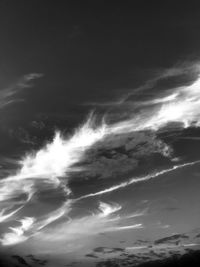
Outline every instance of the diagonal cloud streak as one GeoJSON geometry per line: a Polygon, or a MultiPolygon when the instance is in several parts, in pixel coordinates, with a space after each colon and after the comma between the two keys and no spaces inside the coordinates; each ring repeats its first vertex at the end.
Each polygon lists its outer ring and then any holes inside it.
{"type": "MultiPolygon", "coordinates": [[[[123,133],[134,133],[140,131],[152,131],[156,132],[172,123],[179,123],[183,129],[191,126],[200,127],[200,75],[196,80],[188,86],[176,87],[170,90],[164,95],[160,95],[158,98],[146,101],[142,101],[142,108],[139,113],[129,114],[127,119],[113,123],[106,123],[104,118],[103,122],[96,126],[94,116],[90,115],[87,121],[75,131],[73,135],[66,138],[59,132],[56,133],[52,141],[35,153],[30,153],[21,160],[21,167],[16,174],[0,180],[1,189],[0,200],[3,204],[4,209],[0,217],[2,221],[12,217],[20,209],[19,207],[14,211],[9,214],[4,214],[10,201],[17,205],[20,201],[16,199],[25,194],[26,198],[21,204],[21,208],[31,200],[36,190],[37,184],[43,182],[47,185],[51,185],[55,189],[61,188],[66,199],[70,193],[70,189],[68,186],[68,181],[71,173],[81,171],[81,167],[76,167],[76,163],[81,163],[84,159],[87,151],[100,141],[104,141],[107,136],[111,136],[119,135],[123,133]]],[[[6,235],[0,240],[2,244],[10,244],[15,243],[24,241],[32,235],[36,233],[51,223],[67,214],[70,209],[68,205],[62,204],[61,208],[47,215],[38,221],[34,217],[26,229],[25,222],[21,218],[22,228],[12,228],[12,233],[6,235]],[[26,231],[29,234],[25,235],[26,231]]],[[[198,164],[200,161],[196,161],[173,166],[170,168],[155,173],[132,179],[109,188],[82,196],[74,201],[105,194],[128,186],[135,183],[144,182],[181,168],[198,164]]],[[[24,76],[18,85],[1,91],[2,99],[0,102],[0,109],[15,101],[14,95],[20,90],[30,86],[29,82],[34,79],[40,77],[40,74],[32,74],[24,76]]],[[[114,210],[104,204],[100,204],[101,215],[96,216],[102,218],[106,218],[114,210]]],[[[116,211],[120,208],[115,207],[116,211]]],[[[170,76],[173,72],[167,74],[170,76]]]]}
{"type": "Polygon", "coordinates": [[[97,192],[88,194],[80,197],[78,200],[84,199],[86,198],[93,197],[109,193],[126,187],[132,184],[134,184],[147,181],[158,177],[162,175],[184,167],[191,166],[200,163],[200,160],[192,162],[191,162],[173,166],[172,168],[167,169],[157,172],[153,174],[149,174],[145,176],[131,179],[126,182],[123,182],[119,184],[108,188],[97,192]]]}
{"type": "Polygon", "coordinates": [[[141,223],[129,225],[119,225],[121,219],[125,219],[122,216],[122,218],[116,214],[122,207],[118,204],[114,203],[110,204],[111,203],[100,202],[99,207],[95,212],[88,216],[84,216],[80,218],[75,218],[68,221],[61,222],[54,226],[50,227],[34,236],[33,243],[36,242],[38,245],[36,250],[40,250],[40,247],[44,247],[48,241],[48,247],[46,247],[47,252],[55,253],[63,251],[63,248],[66,249],[66,244],[70,250],[74,251],[78,248],[83,247],[98,234],[110,232],[122,231],[130,229],[139,229],[143,227],[141,223]],[[78,247],[76,246],[78,241],[78,247]]]}
{"type": "Polygon", "coordinates": [[[0,242],[4,245],[11,245],[26,241],[29,238],[23,234],[29,230],[34,222],[34,218],[30,217],[26,217],[18,221],[21,223],[21,226],[14,228],[15,227],[10,227],[11,232],[7,233],[4,233],[2,238],[0,238],[0,242]]]}
{"type": "Polygon", "coordinates": [[[10,104],[16,102],[21,101],[23,100],[15,97],[19,91],[20,92],[23,89],[27,88],[32,87],[31,83],[30,82],[43,76],[43,74],[37,73],[33,73],[25,75],[21,78],[14,84],[7,88],[0,90],[0,109],[1,109],[10,104]]]}

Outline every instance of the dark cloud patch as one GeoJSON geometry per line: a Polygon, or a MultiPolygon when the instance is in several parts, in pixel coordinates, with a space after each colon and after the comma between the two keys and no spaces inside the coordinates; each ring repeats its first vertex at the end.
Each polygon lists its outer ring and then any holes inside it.
{"type": "Polygon", "coordinates": [[[38,264],[42,266],[46,265],[48,261],[46,260],[42,260],[35,257],[35,256],[31,254],[26,256],[26,257],[30,259],[33,263],[38,264]]]}
{"type": "Polygon", "coordinates": [[[96,267],[119,267],[121,266],[117,263],[115,262],[117,261],[112,260],[109,260],[105,261],[97,263],[96,267]]]}
{"type": "Polygon", "coordinates": [[[177,267],[177,266],[182,267],[190,267],[188,266],[198,267],[200,264],[200,251],[191,251],[182,255],[178,253],[172,252],[174,254],[164,257],[166,258],[158,259],[159,258],[154,259],[151,257],[146,256],[142,256],[136,259],[134,255],[129,255],[128,257],[121,259],[111,259],[107,260],[97,263],[96,267],[119,267],[124,266],[131,267],[135,266],[140,267],[166,267],[170,266],[177,267]]]}
{"type": "Polygon", "coordinates": [[[92,250],[96,253],[104,253],[104,254],[108,253],[123,252],[124,252],[124,249],[122,248],[116,247],[112,248],[104,247],[97,247],[92,250]]]}
{"type": "Polygon", "coordinates": [[[129,173],[137,168],[141,161],[154,154],[160,154],[162,158],[166,157],[170,157],[172,150],[168,145],[161,140],[156,137],[154,133],[150,132],[138,132],[136,133],[131,133],[115,135],[111,135],[107,137],[101,142],[99,142],[92,147],[86,154],[83,162],[80,163],[81,168],[82,172],[78,175],[90,178],[90,177],[105,178],[115,177],[120,175],[129,173]]]}
{"type": "Polygon", "coordinates": [[[111,248],[109,247],[97,247],[93,249],[93,251],[92,255],[99,256],[97,257],[102,257],[102,256],[107,254],[111,254],[115,253],[116,257],[119,257],[120,254],[118,253],[122,253],[122,255],[125,251],[125,249],[124,248],[116,247],[111,248]]]}
{"type": "Polygon", "coordinates": [[[144,240],[139,239],[135,241],[134,244],[137,245],[142,245],[147,244],[150,242],[146,240],[144,240]]]}
{"type": "Polygon", "coordinates": [[[158,257],[159,258],[167,255],[165,254],[167,253],[161,252],[155,252],[152,248],[149,252],[149,254],[152,258],[152,256],[157,258],[158,257]]]}
{"type": "Polygon", "coordinates": [[[94,254],[90,253],[85,255],[87,257],[93,258],[97,258],[99,257],[94,254]]]}
{"type": "Polygon", "coordinates": [[[188,239],[189,237],[187,235],[183,234],[177,234],[167,237],[159,239],[154,242],[155,245],[164,244],[170,242],[174,242],[181,241],[183,239],[188,239]]]}
{"type": "Polygon", "coordinates": [[[161,260],[152,261],[140,264],[138,267],[166,267],[170,266],[189,267],[189,266],[196,267],[200,266],[200,251],[191,251],[193,252],[187,253],[185,254],[181,256],[182,255],[176,254],[174,255],[165,259],[161,260]]]}
{"type": "Polygon", "coordinates": [[[13,255],[12,258],[16,259],[18,263],[19,263],[25,266],[30,266],[23,257],[22,257],[18,255],[13,255]]]}

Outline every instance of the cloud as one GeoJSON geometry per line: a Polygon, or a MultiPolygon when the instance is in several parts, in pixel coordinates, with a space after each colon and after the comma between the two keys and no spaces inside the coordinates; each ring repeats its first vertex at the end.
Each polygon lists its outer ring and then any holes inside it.
{"type": "Polygon", "coordinates": [[[99,208],[101,212],[99,216],[102,217],[106,217],[111,214],[121,209],[121,206],[116,204],[114,205],[110,205],[106,203],[102,202],[99,203],[99,208]]]}
{"type": "Polygon", "coordinates": [[[23,205],[9,212],[6,211],[12,209],[14,205],[9,208],[7,207],[2,209],[0,213],[0,223],[4,221],[6,221],[21,209],[24,207],[23,205]]]}
{"type": "Polygon", "coordinates": [[[124,226],[111,227],[109,230],[109,228],[106,230],[107,232],[118,231],[133,229],[138,229],[143,228],[143,226],[140,222],[139,224],[128,225],[124,226]]]}
{"type": "Polygon", "coordinates": [[[4,108],[6,106],[15,102],[22,101],[22,99],[16,97],[17,94],[23,89],[27,88],[32,87],[32,84],[30,82],[43,76],[43,74],[37,73],[33,73],[25,75],[12,85],[4,89],[1,89],[0,92],[0,109],[4,108]]]}
{"type": "Polygon", "coordinates": [[[129,225],[120,225],[124,217],[119,215],[118,213],[122,207],[116,203],[111,203],[99,202],[99,207],[91,215],[80,217],[71,218],[71,220],[61,222],[53,226],[47,228],[39,232],[33,237],[31,246],[35,247],[34,243],[39,245],[34,249],[39,250],[41,245],[41,247],[46,247],[47,242],[48,244],[47,251],[54,253],[60,252],[68,246],[69,251],[75,251],[81,247],[83,247],[88,243],[92,241],[98,234],[103,233],[109,232],[122,231],[130,229],[139,229],[143,226],[141,223],[129,225]]]}
{"type": "Polygon", "coordinates": [[[172,171],[189,166],[192,166],[200,163],[200,160],[192,162],[191,162],[173,166],[172,168],[165,169],[161,171],[150,174],[140,177],[133,178],[128,180],[128,181],[112,186],[103,190],[95,192],[96,193],[90,193],[86,195],[81,196],[79,199],[83,199],[87,198],[101,195],[109,193],[126,187],[130,185],[142,182],[148,181],[148,180],[156,178],[166,173],[172,172],[172,171]]]}
{"type": "Polygon", "coordinates": [[[4,233],[2,238],[0,238],[0,242],[4,245],[11,245],[22,242],[26,241],[29,238],[23,234],[30,229],[35,220],[34,218],[30,217],[26,217],[18,221],[21,223],[21,226],[17,227],[10,227],[11,232],[7,233],[4,233]]]}
{"type": "Polygon", "coordinates": [[[139,162],[146,157],[156,153],[162,156],[170,158],[172,156],[173,152],[172,148],[164,142],[158,138],[154,133],[150,132],[138,132],[134,133],[124,133],[116,135],[107,135],[101,140],[92,146],[85,154],[84,158],[79,164],[80,168],[79,172],[74,175],[84,179],[85,177],[90,178],[107,178],[120,177],[129,173],[137,168],[139,162]]]}
{"type": "Polygon", "coordinates": [[[194,126],[198,127],[200,123],[199,119],[200,111],[200,95],[199,91],[200,83],[200,69],[199,64],[195,64],[188,67],[177,69],[170,69],[157,77],[156,81],[162,81],[165,85],[165,89],[163,90],[159,88],[159,84],[155,85],[154,83],[151,89],[151,93],[148,98],[143,96],[141,90],[147,90],[146,88],[138,89],[139,96],[134,99],[134,96],[138,90],[133,90],[133,93],[129,94],[133,96],[133,99],[128,98],[124,100],[122,107],[124,114],[128,113],[123,119],[110,125],[110,131],[116,134],[116,133],[133,132],[150,130],[156,132],[165,127],[173,123],[177,124],[183,128],[194,127],[194,126]],[[169,77],[177,76],[177,80],[181,80],[179,76],[181,73],[187,76],[193,76],[189,83],[187,82],[179,83],[172,82],[172,84],[168,85],[169,77]]]}
{"type": "Polygon", "coordinates": [[[12,258],[16,259],[18,263],[23,265],[27,266],[31,267],[30,266],[23,257],[17,255],[13,255],[12,258]]]}
{"type": "MultiPolygon", "coordinates": [[[[179,86],[161,93],[155,98],[140,101],[141,107],[136,111],[131,113],[130,104],[127,113],[127,119],[116,118],[115,122],[108,121],[106,117],[98,123],[94,115],[90,115],[86,122],[74,131],[71,136],[64,136],[58,131],[52,140],[39,150],[33,153],[29,153],[20,161],[21,167],[15,174],[0,180],[1,190],[0,198],[3,209],[1,219],[6,220],[16,216],[18,210],[23,208],[37,192],[37,185],[44,184],[44,188],[51,186],[55,190],[61,190],[65,199],[69,198],[70,192],[68,180],[73,178],[74,173],[81,176],[107,178],[116,174],[120,176],[136,167],[140,159],[155,152],[170,158],[173,149],[158,137],[159,131],[171,123],[179,123],[184,128],[194,126],[199,127],[200,103],[200,78],[198,78],[189,85],[179,86]],[[12,202],[13,210],[8,208],[12,202]]],[[[114,225],[120,218],[111,215],[120,210],[120,206],[116,205],[101,203],[97,212],[92,216],[86,216],[69,220],[62,224],[58,223],[55,228],[46,226],[68,214],[72,204],[67,203],[61,204],[60,208],[39,218],[32,217],[32,222],[26,230],[24,218],[20,219],[21,227],[11,228],[12,232],[4,234],[1,240],[2,244],[10,244],[24,241],[33,236],[37,235],[41,240],[55,242],[73,240],[108,231],[120,231],[132,228],[139,229],[142,224],[114,225]]],[[[200,163],[196,161],[173,166],[173,167],[139,177],[135,177],[121,183],[102,190],[84,195],[71,202],[75,202],[87,198],[106,194],[133,184],[150,180],[177,169],[200,163]]],[[[14,95],[22,89],[30,86],[30,81],[41,76],[38,74],[25,75],[15,86],[1,91],[2,97],[0,108],[17,100],[14,95]]],[[[178,74],[173,70],[151,82],[155,85],[155,81],[178,74]]]]}
{"type": "Polygon", "coordinates": [[[156,245],[169,243],[173,243],[179,241],[179,242],[183,240],[181,239],[188,239],[188,236],[184,234],[174,234],[174,235],[166,237],[156,240],[155,240],[154,244],[156,245]]]}
{"type": "MultiPolygon", "coordinates": [[[[29,153],[21,162],[22,168],[14,175],[1,180],[1,184],[3,189],[1,196],[3,202],[10,200],[25,193],[28,199],[24,201],[29,201],[35,192],[34,189],[36,180],[44,180],[47,184],[51,184],[56,188],[61,187],[66,196],[69,194],[70,190],[67,185],[67,181],[73,172],[78,172],[80,176],[94,177],[99,175],[102,178],[112,177],[114,175],[121,175],[132,170],[137,166],[139,159],[152,153],[159,153],[170,158],[172,150],[170,147],[157,137],[157,131],[170,122],[178,122],[183,124],[183,127],[188,127],[194,124],[198,126],[199,111],[200,109],[199,78],[190,85],[174,88],[173,94],[171,90],[166,94],[147,102],[143,101],[146,108],[138,113],[133,114],[129,113],[129,118],[115,123],[106,123],[105,121],[96,125],[95,118],[91,115],[88,120],[69,137],[64,137],[58,131],[52,141],[35,153],[29,153]],[[64,176],[67,178],[64,185],[60,178],[64,176]]],[[[42,76],[39,74],[30,74],[25,76],[16,84],[11,87],[1,91],[2,97],[2,107],[11,101],[16,101],[13,97],[19,90],[30,86],[30,81],[42,76]]],[[[171,169],[165,170],[152,175],[148,175],[138,179],[134,179],[101,191],[89,194],[89,196],[104,194],[137,182],[142,181],[146,181],[167,172],[174,170],[177,166],[171,169]]],[[[159,76],[156,80],[179,74],[179,71],[174,69],[159,76]]]]}
{"type": "Polygon", "coordinates": [[[71,208],[72,201],[69,200],[63,203],[58,209],[51,212],[45,215],[41,218],[38,219],[37,223],[35,223],[33,228],[33,232],[36,233],[40,230],[44,228],[48,225],[66,215],[70,212],[71,208]]]}
{"type": "MultiPolygon", "coordinates": [[[[8,227],[11,231],[12,232],[4,233],[0,239],[1,245],[6,246],[11,245],[23,242],[34,236],[40,231],[48,225],[49,225],[62,217],[68,213],[71,209],[71,201],[67,201],[60,207],[58,209],[51,212],[39,218],[29,217],[25,217],[21,219],[17,220],[17,221],[21,223],[21,226],[12,227],[8,227]]],[[[17,210],[12,214],[12,215],[17,212],[17,210]]]]}
{"type": "MultiPolygon", "coordinates": [[[[71,192],[67,185],[67,180],[66,178],[64,184],[59,178],[65,176],[67,178],[67,174],[73,171],[73,165],[78,162],[83,158],[85,151],[101,138],[104,134],[104,126],[94,129],[92,126],[92,119],[90,116],[86,123],[78,129],[76,131],[71,137],[65,139],[60,133],[56,134],[52,142],[33,154],[28,154],[21,162],[21,167],[15,174],[0,180],[0,206],[4,205],[4,209],[1,219],[3,220],[17,213],[18,209],[17,209],[9,214],[5,215],[5,211],[10,207],[11,202],[17,205],[21,204],[21,208],[30,201],[33,195],[37,194],[36,185],[44,183],[45,187],[48,188],[50,184],[55,189],[61,189],[65,198],[71,192]],[[24,199],[24,194],[27,197],[24,199]],[[23,195],[23,202],[22,198],[23,195]]],[[[64,215],[66,207],[62,207],[54,213],[48,214],[46,218],[35,228],[40,229],[64,215]]]]}
{"type": "Polygon", "coordinates": [[[116,247],[118,248],[113,247],[115,248],[105,247],[97,247],[93,249],[93,252],[96,253],[102,253],[104,254],[118,252],[124,252],[124,250],[125,249],[121,248],[116,247]]]}

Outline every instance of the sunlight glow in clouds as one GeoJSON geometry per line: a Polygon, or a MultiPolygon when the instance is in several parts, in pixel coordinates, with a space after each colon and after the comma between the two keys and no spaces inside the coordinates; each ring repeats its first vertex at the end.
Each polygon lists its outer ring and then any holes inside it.
{"type": "Polygon", "coordinates": [[[11,232],[5,233],[3,234],[3,238],[0,238],[0,242],[5,246],[16,244],[25,241],[31,237],[35,236],[39,231],[57,220],[68,213],[70,211],[71,207],[71,201],[68,201],[65,203],[59,208],[37,219],[33,217],[26,217],[20,220],[17,221],[21,223],[21,226],[13,227],[9,227],[9,229],[13,231],[11,232]]]}
{"type": "Polygon", "coordinates": [[[22,162],[23,166],[21,170],[21,175],[26,177],[31,175],[35,177],[60,177],[67,173],[65,171],[73,171],[72,166],[83,158],[85,151],[98,141],[102,139],[105,134],[105,124],[93,130],[93,122],[91,116],[86,123],[79,129],[75,133],[72,137],[66,140],[57,132],[54,139],[52,143],[48,144],[45,148],[40,150],[34,155],[30,155],[25,158],[22,162]]]}
{"type": "Polygon", "coordinates": [[[140,222],[140,224],[136,224],[132,225],[122,226],[114,227],[110,229],[109,228],[105,231],[119,231],[133,229],[138,229],[143,228],[143,226],[140,222]]]}
{"type": "Polygon", "coordinates": [[[200,124],[200,75],[195,82],[188,86],[177,87],[169,90],[168,95],[161,96],[161,97],[150,101],[146,101],[140,102],[140,106],[147,106],[144,111],[139,114],[134,114],[131,118],[114,124],[110,126],[110,131],[113,133],[118,133],[139,131],[148,130],[153,130],[155,131],[160,129],[168,124],[174,122],[183,124],[183,128],[194,126],[198,127],[200,124]]]}
{"type": "Polygon", "coordinates": [[[121,206],[119,205],[110,205],[106,203],[102,202],[100,202],[99,209],[100,209],[102,213],[100,213],[100,216],[105,217],[121,209],[121,206]]]}
{"type": "Polygon", "coordinates": [[[4,237],[0,239],[3,245],[10,245],[22,242],[28,239],[28,238],[24,233],[29,230],[34,222],[34,218],[30,217],[26,217],[18,221],[21,223],[21,226],[15,228],[13,227],[8,228],[13,231],[12,232],[6,233],[2,236],[4,237]]]}
{"type": "Polygon", "coordinates": [[[183,123],[184,127],[186,128],[192,125],[192,124],[198,126],[199,126],[200,120],[199,118],[200,114],[200,77],[198,80],[194,82],[191,86],[179,88],[176,89],[176,94],[173,94],[174,97],[166,102],[167,103],[163,104],[157,114],[152,119],[149,123],[149,127],[152,123],[152,128],[159,128],[163,125],[165,125],[170,122],[179,122],[183,123]]]}
{"type": "MultiPolygon", "coordinates": [[[[83,160],[86,151],[99,141],[103,141],[106,136],[112,136],[122,133],[142,131],[149,130],[156,131],[172,122],[181,123],[183,128],[193,126],[200,127],[200,77],[189,86],[176,87],[172,90],[168,91],[168,94],[162,95],[155,99],[141,102],[141,107],[146,106],[137,114],[129,114],[128,119],[111,124],[101,123],[96,126],[94,121],[94,117],[90,115],[89,119],[70,136],[66,138],[58,131],[52,141],[35,153],[29,153],[21,162],[21,167],[16,174],[0,180],[0,205],[2,209],[0,213],[0,222],[6,221],[16,215],[19,210],[23,208],[26,203],[32,200],[33,195],[37,193],[36,184],[42,182],[52,186],[54,190],[62,188],[64,197],[68,197],[70,190],[67,184],[71,172],[82,171],[81,167],[77,168],[75,165],[83,160]],[[10,210],[10,207],[18,207],[10,210]]],[[[40,218],[26,217],[20,220],[22,226],[10,228],[12,232],[4,234],[0,241],[4,245],[9,245],[24,241],[31,236],[51,223],[67,214],[70,209],[70,205],[67,201],[58,209],[40,218]]],[[[85,217],[73,220],[64,224],[66,228],[66,233],[71,238],[80,226],[83,227],[76,235],[84,235],[90,231],[99,232],[108,229],[122,230],[131,227],[139,227],[142,225],[120,226],[118,228],[111,226],[107,227],[108,222],[115,221],[107,218],[115,212],[119,211],[121,207],[118,205],[113,205],[100,202],[99,212],[92,217],[85,217]]],[[[155,173],[132,179],[109,188],[82,196],[75,201],[108,193],[130,185],[136,183],[147,181],[174,170],[199,163],[199,161],[195,161],[175,166],[155,173]]],[[[118,216],[112,219],[118,220],[118,216]]]]}
{"type": "Polygon", "coordinates": [[[111,203],[100,202],[98,210],[94,213],[88,216],[84,216],[80,218],[75,218],[70,220],[70,221],[59,223],[51,227],[44,229],[44,231],[38,233],[34,238],[33,242],[37,242],[37,246],[35,249],[39,251],[41,247],[46,248],[45,252],[52,253],[60,253],[67,250],[66,249],[67,244],[70,251],[75,251],[81,247],[85,247],[85,245],[93,239],[97,234],[111,232],[121,231],[133,229],[139,229],[144,226],[140,223],[129,225],[120,225],[121,221],[125,218],[113,213],[115,213],[121,209],[121,206],[115,203],[109,204],[111,203]],[[48,242],[48,246],[46,247],[47,242],[48,242]]]}
{"type": "Polygon", "coordinates": [[[44,240],[48,240],[49,242],[53,242],[57,240],[62,240],[66,242],[70,240],[76,240],[81,238],[84,236],[89,236],[94,235],[98,233],[103,232],[106,230],[110,223],[110,218],[115,218],[119,219],[119,217],[113,216],[113,212],[114,213],[122,208],[119,205],[114,203],[110,204],[102,202],[101,203],[100,201],[98,210],[94,213],[92,215],[86,216],[79,218],[72,219],[66,222],[57,225],[52,227],[52,228],[40,233],[36,237],[36,239],[41,237],[41,243],[43,239],[44,240]]]}
{"type": "MultiPolygon", "coordinates": [[[[93,124],[93,118],[90,116],[86,123],[76,131],[73,136],[65,140],[59,132],[55,136],[52,143],[48,144],[34,155],[28,155],[22,162],[22,167],[16,175],[0,180],[1,188],[1,201],[10,205],[10,201],[12,201],[16,198],[25,193],[28,196],[25,202],[29,202],[35,191],[34,187],[36,182],[45,179],[47,183],[48,181],[53,184],[55,188],[61,186],[65,194],[70,193],[66,186],[67,182],[63,185],[59,179],[59,177],[67,176],[67,173],[77,170],[72,168],[74,164],[79,162],[83,157],[86,150],[103,137],[105,133],[105,129],[104,125],[94,129],[93,124]]],[[[37,230],[41,229],[47,225],[61,217],[66,213],[67,208],[64,204],[59,210],[52,213],[37,226],[37,230]]],[[[12,236],[13,238],[13,243],[21,242],[22,238],[22,234],[18,240],[13,233],[9,233],[0,241],[4,244],[12,244],[12,236]]],[[[1,220],[5,220],[5,214],[1,213],[1,220]]],[[[18,210],[17,208],[10,216],[16,213],[18,210]]],[[[16,205],[18,202],[16,199],[16,205]]]]}
{"type": "MultiPolygon", "coordinates": [[[[58,132],[55,136],[52,143],[48,144],[34,155],[28,155],[22,162],[22,167],[16,175],[0,180],[1,188],[1,201],[8,201],[8,206],[10,201],[24,193],[28,195],[26,202],[30,200],[35,191],[34,186],[35,182],[42,179],[49,180],[55,187],[62,186],[64,193],[69,193],[69,190],[66,188],[67,180],[65,185],[61,184],[59,177],[67,176],[68,173],[77,169],[73,169],[73,165],[82,159],[86,150],[103,137],[105,133],[105,129],[104,125],[95,129],[93,127],[93,118],[90,116],[86,123],[75,132],[75,133],[71,138],[65,139],[58,132]]],[[[45,219],[38,223],[37,230],[41,229],[47,225],[61,217],[66,213],[67,209],[66,205],[63,205],[59,210],[52,213],[45,219]]],[[[9,233],[0,241],[4,244],[12,244],[12,238],[13,236],[13,243],[21,242],[22,238],[22,234],[17,240],[13,233],[9,233]],[[6,239],[10,239],[7,242],[6,239]]],[[[5,219],[5,215],[1,213],[1,220],[5,219]]],[[[19,210],[17,209],[11,214],[14,214],[19,210]]],[[[105,213],[108,211],[104,205],[105,213]]]]}

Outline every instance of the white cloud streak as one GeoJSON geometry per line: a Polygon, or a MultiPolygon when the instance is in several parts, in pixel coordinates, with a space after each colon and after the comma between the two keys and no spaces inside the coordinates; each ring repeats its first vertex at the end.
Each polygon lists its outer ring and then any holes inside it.
{"type": "Polygon", "coordinates": [[[192,162],[191,162],[173,166],[172,168],[167,169],[151,174],[149,174],[145,176],[131,179],[126,182],[123,182],[119,184],[97,192],[88,194],[80,197],[79,200],[87,198],[101,195],[109,193],[120,189],[128,186],[132,184],[134,184],[147,181],[158,177],[162,175],[184,167],[191,166],[200,163],[200,160],[192,162]]]}
{"type": "Polygon", "coordinates": [[[156,131],[166,126],[170,123],[181,123],[183,128],[187,128],[191,126],[199,127],[200,125],[200,86],[200,75],[198,78],[190,85],[178,87],[169,90],[165,95],[155,99],[141,102],[140,103],[141,108],[145,105],[147,107],[138,114],[137,113],[132,116],[131,117],[129,113],[129,119],[121,121],[109,126],[109,130],[114,134],[119,133],[141,131],[148,130],[152,130],[156,131]]]}
{"type": "MultiPolygon", "coordinates": [[[[55,189],[59,187],[63,189],[63,195],[69,194],[69,190],[67,186],[67,181],[66,179],[64,185],[59,178],[65,176],[66,178],[69,172],[76,171],[76,168],[73,169],[73,165],[81,160],[84,156],[84,152],[96,142],[101,139],[104,134],[104,126],[94,129],[92,118],[90,116],[86,123],[75,132],[72,136],[65,140],[58,132],[52,142],[34,154],[26,156],[21,162],[22,166],[16,175],[11,176],[1,180],[0,182],[1,188],[0,201],[9,205],[9,201],[13,200],[21,195],[25,193],[27,197],[23,204],[27,203],[32,197],[35,192],[35,187],[37,183],[41,181],[52,184],[55,189]]],[[[56,211],[49,214],[43,219],[38,222],[34,227],[35,231],[40,230],[54,221],[65,215],[68,210],[68,205],[64,205],[56,211]]],[[[110,212],[109,208],[102,204],[101,209],[103,210],[105,215],[110,212]]],[[[17,242],[13,235],[9,235],[9,239],[8,243],[11,244],[11,236],[13,236],[13,242],[17,242]]],[[[5,215],[1,218],[5,220],[5,215]]],[[[7,242],[2,241],[4,245],[7,242]]],[[[16,205],[18,202],[16,199],[16,205]]]]}
{"type": "Polygon", "coordinates": [[[119,225],[123,217],[118,216],[117,212],[121,209],[120,205],[116,203],[110,203],[100,202],[98,208],[95,213],[91,214],[91,215],[73,219],[59,223],[51,227],[47,228],[35,235],[33,242],[36,242],[38,245],[37,249],[40,249],[40,245],[44,247],[48,241],[48,252],[56,253],[62,251],[66,246],[68,243],[73,251],[80,247],[84,247],[86,243],[91,241],[97,234],[109,232],[121,231],[135,229],[139,229],[143,227],[141,223],[129,225],[119,225]]]}
{"type": "MultiPolygon", "coordinates": [[[[176,87],[165,95],[151,101],[143,102],[147,107],[143,111],[138,114],[129,115],[129,119],[111,124],[102,123],[95,128],[93,116],[90,116],[86,123],[76,130],[72,136],[66,138],[57,132],[53,140],[34,154],[29,153],[21,162],[21,168],[15,175],[5,178],[0,181],[1,188],[0,200],[4,205],[25,193],[28,196],[22,205],[30,201],[35,191],[35,186],[36,182],[44,180],[48,183],[51,183],[55,188],[62,187],[65,195],[69,194],[69,189],[67,183],[71,172],[81,171],[81,168],[77,169],[75,165],[83,160],[86,152],[89,149],[96,143],[103,140],[106,136],[110,136],[123,133],[149,130],[156,131],[172,122],[179,123],[185,128],[195,125],[196,127],[200,126],[200,77],[189,86],[176,87]],[[65,184],[60,180],[65,177],[65,184]]],[[[104,194],[123,188],[135,183],[144,182],[181,168],[199,163],[198,161],[187,163],[173,166],[174,167],[141,177],[131,179],[127,181],[103,190],[83,196],[75,201],[104,194]]],[[[23,77],[16,86],[5,89],[0,92],[1,99],[0,108],[17,100],[13,96],[20,90],[30,86],[29,81],[40,77],[40,74],[31,74],[23,77]]],[[[38,231],[57,219],[65,215],[69,208],[61,206],[60,210],[54,212],[56,214],[50,214],[34,228],[36,224],[33,222],[29,227],[38,231]]],[[[115,211],[105,204],[100,204],[101,215],[97,215],[98,221],[101,216],[100,222],[105,222],[104,219],[115,211]]],[[[21,229],[16,230],[12,229],[18,236],[16,240],[23,240],[24,235],[19,233],[25,233],[23,220],[21,229]]],[[[4,209],[1,214],[2,221],[15,214],[18,210],[11,212],[10,215],[4,213],[8,208],[4,206],[4,209]]],[[[91,227],[95,228],[96,219],[84,218],[86,224],[91,223],[91,227]]],[[[15,241],[14,233],[9,234],[7,240],[11,239],[12,236],[15,241]]],[[[81,219],[75,222],[78,226],[81,221],[81,219]]],[[[72,231],[74,226],[70,225],[72,231]]],[[[174,72],[167,74],[170,76],[174,72]]],[[[120,208],[115,207],[116,211],[120,208]]],[[[85,225],[86,230],[88,226],[85,225]]],[[[10,240],[7,244],[11,243],[10,240]]]]}
{"type": "MultiPolygon", "coordinates": [[[[21,226],[13,227],[9,227],[9,229],[13,231],[12,232],[4,233],[2,238],[0,238],[0,240],[1,244],[5,246],[17,244],[27,240],[31,237],[33,237],[44,228],[62,217],[68,213],[71,209],[71,201],[67,201],[59,208],[37,219],[33,217],[26,217],[17,221],[21,223],[21,226]]],[[[14,210],[13,214],[16,213],[14,210]]]]}
{"type": "Polygon", "coordinates": [[[123,226],[113,227],[106,229],[106,232],[119,231],[126,230],[135,229],[139,229],[143,228],[143,226],[140,222],[139,224],[127,225],[123,226]]]}
{"type": "Polygon", "coordinates": [[[3,208],[0,213],[0,223],[6,221],[15,214],[21,209],[25,206],[21,205],[23,206],[19,207],[12,211],[8,212],[6,211],[10,209],[7,208],[3,208]]]}

